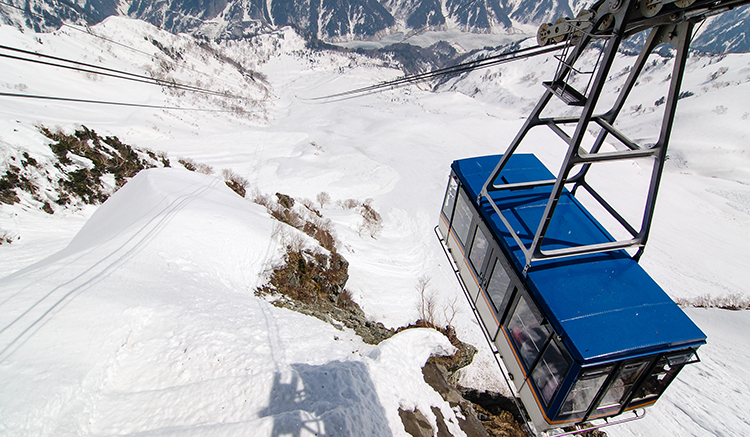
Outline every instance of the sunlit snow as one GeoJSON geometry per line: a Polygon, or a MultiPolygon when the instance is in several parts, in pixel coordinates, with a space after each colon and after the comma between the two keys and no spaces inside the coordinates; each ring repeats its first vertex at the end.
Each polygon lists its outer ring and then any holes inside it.
{"type": "MultiPolygon", "coordinates": [[[[406,435],[396,410],[418,408],[433,421],[432,405],[455,424],[455,413],[421,378],[421,367],[429,356],[453,351],[446,338],[433,330],[408,330],[376,346],[366,345],[351,331],[272,305],[254,295],[253,290],[267,279],[267,269],[282,258],[285,234],[293,232],[272,220],[264,208],[238,196],[223,184],[221,169],[230,169],[248,180],[255,192],[313,199],[325,191],[333,201],[320,207],[321,214],[332,221],[342,254],[350,262],[348,288],[370,319],[395,328],[417,320],[417,281],[426,277],[446,320],[452,301],[460,308],[453,322],[461,339],[481,349],[473,364],[461,372],[461,384],[481,389],[507,390],[433,231],[453,159],[503,152],[554,72],[555,58],[529,60],[478,71],[446,83],[433,93],[415,86],[331,103],[315,98],[398,77],[402,72],[355,54],[311,52],[290,28],[245,42],[226,42],[217,47],[222,57],[198,47],[191,38],[164,33],[144,23],[113,17],[91,30],[109,41],[67,28],[44,35],[0,25],[2,44],[141,74],[163,74],[176,80],[244,96],[232,99],[163,90],[155,86],[3,59],[0,91],[190,108],[186,110],[138,108],[0,97],[0,160],[5,167],[26,152],[40,160],[54,157],[36,126],[58,127],[69,133],[81,124],[132,145],[167,152],[174,168],[143,171],[101,206],[45,213],[29,197],[14,205],[0,205],[0,233],[14,240],[0,248],[0,435],[406,435]],[[383,216],[383,230],[374,238],[358,231],[362,217],[336,203],[347,199],[366,200],[383,216]],[[182,156],[214,167],[211,175],[188,172],[176,162],[182,156]],[[181,59],[172,62],[152,41],[181,50],[181,59]],[[247,74],[221,60],[223,55],[241,62],[247,74]]],[[[683,89],[694,93],[680,101],[652,234],[641,264],[673,298],[726,297],[749,300],[750,156],[747,152],[750,88],[750,55],[736,54],[723,57],[691,57],[683,89]]],[[[643,420],[607,429],[608,435],[750,435],[747,413],[750,318],[747,313],[688,308],[687,312],[709,337],[700,351],[702,362],[687,367],[643,420]]],[[[663,83],[672,65],[658,57],[621,117],[621,129],[646,144],[654,135],[663,83]]],[[[624,204],[637,203],[637,196],[621,187],[644,170],[633,165],[622,180],[604,182],[621,191],[624,204]]],[[[553,160],[549,145],[540,142],[532,151],[553,160]]]]}

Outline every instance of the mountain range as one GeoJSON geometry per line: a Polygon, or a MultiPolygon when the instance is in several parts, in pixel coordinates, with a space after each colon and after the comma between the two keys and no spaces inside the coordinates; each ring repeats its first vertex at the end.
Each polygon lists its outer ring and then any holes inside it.
{"type": "MultiPolygon", "coordinates": [[[[593,2],[585,0],[303,0],[28,0],[9,0],[15,2],[15,10],[7,5],[0,9],[0,17],[5,23],[31,28],[36,31],[56,29],[62,20],[88,24],[95,24],[112,15],[122,15],[148,22],[172,33],[191,33],[210,38],[235,39],[284,26],[291,26],[310,38],[331,42],[373,39],[402,32],[407,34],[433,30],[458,30],[476,33],[506,33],[517,32],[526,25],[538,25],[545,22],[553,22],[560,17],[571,16],[593,2]]],[[[750,9],[743,7],[708,20],[696,37],[692,48],[709,52],[739,52],[750,51],[750,42],[745,36],[750,30],[750,9]]]]}

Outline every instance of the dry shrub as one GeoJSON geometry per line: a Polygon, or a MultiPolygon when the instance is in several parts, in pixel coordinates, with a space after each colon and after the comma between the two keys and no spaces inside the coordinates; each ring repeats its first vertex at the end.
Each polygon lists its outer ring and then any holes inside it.
{"type": "Polygon", "coordinates": [[[452,324],[457,314],[460,312],[458,304],[458,296],[454,295],[452,300],[443,308],[443,312],[447,326],[452,327],[452,324]]]}
{"type": "Polygon", "coordinates": [[[716,297],[706,294],[693,298],[679,298],[674,300],[679,306],[684,307],[709,308],[715,308],[731,310],[750,310],[750,297],[737,293],[730,294],[716,297]]]}
{"type": "Polygon", "coordinates": [[[222,175],[226,185],[234,191],[239,195],[244,198],[246,194],[246,190],[249,184],[249,182],[245,179],[235,173],[230,169],[222,169],[222,175]]]}
{"type": "Polygon", "coordinates": [[[348,200],[340,201],[338,202],[340,206],[344,209],[353,209],[357,207],[361,204],[360,202],[354,199],[346,199],[348,200]]]}
{"type": "Polygon", "coordinates": [[[266,194],[261,193],[255,186],[252,190],[251,197],[252,201],[255,203],[265,207],[268,209],[273,202],[270,196],[266,194]]]}
{"type": "Polygon", "coordinates": [[[336,242],[332,232],[330,220],[326,220],[318,217],[313,217],[313,219],[305,222],[302,228],[303,232],[315,239],[319,242],[321,246],[330,251],[335,253],[336,249],[335,244],[336,242]]]}
{"type": "Polygon", "coordinates": [[[436,319],[435,315],[437,307],[437,298],[435,293],[429,289],[429,285],[430,279],[425,276],[420,276],[415,287],[418,293],[419,298],[417,304],[417,308],[419,315],[419,319],[417,324],[422,324],[427,327],[436,327],[436,319]]]}
{"type": "Polygon", "coordinates": [[[195,170],[196,172],[204,174],[209,175],[213,174],[214,170],[212,166],[202,163],[197,163],[195,166],[195,170]]]}
{"type": "Polygon", "coordinates": [[[282,244],[286,247],[287,251],[302,252],[305,248],[305,239],[301,233],[293,231],[289,233],[282,229],[281,232],[281,238],[282,244]]]}
{"type": "Polygon", "coordinates": [[[162,151],[158,151],[156,154],[158,159],[161,161],[165,168],[166,167],[171,167],[171,164],[169,159],[167,153],[162,151]]]}
{"type": "Polygon", "coordinates": [[[276,201],[270,196],[261,194],[257,189],[253,189],[251,196],[254,202],[265,207],[270,215],[280,222],[285,223],[303,232],[318,241],[321,246],[331,252],[336,252],[336,241],[330,220],[324,219],[320,213],[314,207],[311,201],[305,199],[301,202],[306,209],[294,208],[296,202],[292,197],[281,193],[276,193],[276,201]]]}
{"type": "Polygon", "coordinates": [[[364,232],[368,233],[372,238],[376,238],[382,229],[383,227],[381,215],[370,206],[369,203],[363,203],[359,209],[359,213],[363,216],[363,221],[360,225],[358,231],[360,235],[364,232]]]}
{"type": "Polygon", "coordinates": [[[326,192],[320,192],[316,197],[317,201],[320,205],[321,210],[325,205],[331,202],[331,198],[329,194],[326,192]]]}
{"type": "Polygon", "coordinates": [[[347,289],[343,289],[338,296],[337,307],[344,309],[350,309],[359,306],[354,302],[352,293],[347,289]]]}
{"type": "Polygon", "coordinates": [[[193,159],[187,158],[182,157],[177,160],[187,170],[196,172],[208,175],[213,174],[214,170],[212,166],[204,163],[196,163],[193,159]]]}
{"type": "Polygon", "coordinates": [[[301,203],[302,203],[304,207],[317,216],[322,218],[322,216],[321,212],[317,209],[315,207],[312,201],[308,199],[302,199],[301,203]]]}
{"type": "MultiPolygon", "coordinates": [[[[358,226],[358,232],[360,236],[364,233],[368,234],[373,238],[377,238],[383,227],[381,215],[371,206],[373,200],[369,198],[362,202],[360,202],[354,199],[349,199],[342,201],[338,201],[338,205],[344,209],[356,209],[363,218],[363,222],[358,226]]],[[[322,205],[325,198],[321,199],[323,195],[327,196],[327,193],[320,193],[318,196],[318,202],[322,205]]]]}
{"type": "Polygon", "coordinates": [[[268,211],[276,220],[285,223],[295,228],[300,229],[304,226],[305,221],[295,210],[288,208],[276,203],[272,203],[266,207],[268,211]]]}
{"type": "Polygon", "coordinates": [[[196,163],[191,159],[189,158],[184,158],[182,157],[178,158],[178,163],[179,163],[186,169],[190,171],[196,171],[197,167],[196,163]]]}

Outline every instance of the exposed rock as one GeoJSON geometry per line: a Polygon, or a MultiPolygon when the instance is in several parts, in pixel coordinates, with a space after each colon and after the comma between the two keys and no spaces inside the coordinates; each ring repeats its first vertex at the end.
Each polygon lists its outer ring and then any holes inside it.
{"type": "MultiPolygon", "coordinates": [[[[457,388],[448,382],[449,377],[449,373],[445,367],[430,360],[422,369],[425,381],[442,396],[444,400],[448,402],[451,407],[455,409],[457,406],[461,410],[463,417],[458,416],[461,429],[470,437],[489,437],[489,435],[478,418],[476,412],[472,403],[463,398],[463,397],[457,388]]],[[[440,425],[440,419],[437,424],[440,425]]]]}
{"type": "Polygon", "coordinates": [[[295,202],[293,198],[287,195],[278,192],[275,194],[278,199],[279,204],[283,206],[285,208],[291,208],[294,206],[295,202]]]}
{"type": "Polygon", "coordinates": [[[474,355],[477,353],[477,349],[472,345],[461,341],[457,336],[454,328],[450,325],[446,327],[438,330],[448,337],[452,345],[458,349],[457,353],[451,356],[447,356],[431,357],[430,360],[444,367],[451,377],[459,370],[469,365],[473,360],[474,355]]]}
{"type": "Polygon", "coordinates": [[[433,437],[433,429],[429,422],[419,410],[409,411],[399,408],[399,415],[407,433],[415,437],[433,437]]]}
{"type": "Polygon", "coordinates": [[[523,429],[521,425],[524,422],[512,399],[497,393],[467,388],[460,388],[461,395],[475,406],[479,419],[491,437],[526,437],[527,433],[523,429]]]}

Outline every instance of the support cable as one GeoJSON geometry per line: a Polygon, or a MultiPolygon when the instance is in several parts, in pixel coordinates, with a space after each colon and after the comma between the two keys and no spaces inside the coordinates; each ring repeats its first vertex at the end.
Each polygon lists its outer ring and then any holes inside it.
{"type": "MultiPolygon", "coordinates": [[[[87,26],[83,29],[73,25],[64,22],[58,18],[52,16],[48,17],[14,5],[6,1],[0,0],[0,6],[6,6],[20,11],[35,17],[46,20],[51,19],[59,23],[60,27],[66,27],[93,37],[121,47],[147,57],[153,60],[156,56],[154,54],[143,51],[136,48],[101,35],[95,33],[87,26]]],[[[215,76],[190,68],[191,72],[202,75],[213,80],[217,80],[227,83],[227,82],[215,76]]],[[[157,57],[158,59],[176,66],[181,64],[168,56],[166,57],[157,57]]]]}
{"type": "Polygon", "coordinates": [[[0,92],[0,97],[9,97],[35,99],[81,103],[99,104],[129,107],[148,108],[156,109],[175,110],[211,112],[234,112],[237,110],[229,109],[213,109],[191,108],[172,106],[156,105],[132,103],[111,101],[107,101],[84,99],[73,98],[54,96],[37,95],[10,93],[0,92]]]}
{"type": "Polygon", "coordinates": [[[536,46],[505,53],[434,70],[428,72],[405,76],[393,80],[382,82],[377,84],[330,95],[312,98],[307,100],[321,100],[332,99],[349,98],[362,96],[388,89],[392,89],[417,83],[426,81],[441,76],[456,74],[471,71],[521,59],[529,58],[559,50],[563,48],[564,44],[558,44],[547,46],[536,46]]]}
{"type": "Polygon", "coordinates": [[[0,53],[0,57],[50,66],[105,76],[177,89],[222,97],[242,99],[246,99],[245,97],[237,95],[184,84],[174,81],[169,81],[110,68],[103,67],[59,57],[42,54],[12,47],[0,45],[0,49],[31,55],[53,60],[96,69],[94,70],[35,59],[32,59],[0,53]]]}

